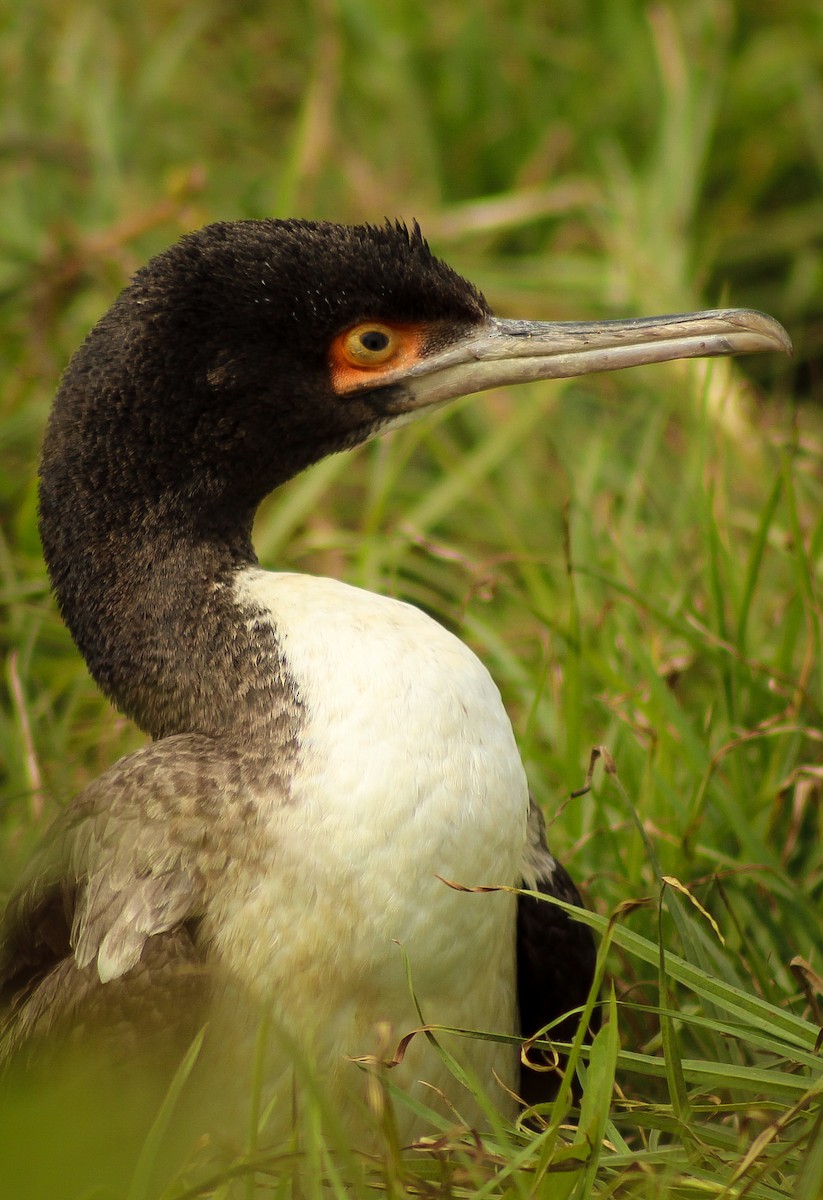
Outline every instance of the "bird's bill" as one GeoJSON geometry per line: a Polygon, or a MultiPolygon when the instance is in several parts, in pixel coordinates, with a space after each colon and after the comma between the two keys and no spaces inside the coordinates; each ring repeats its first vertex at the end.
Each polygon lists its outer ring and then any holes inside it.
{"type": "MultiPolygon", "coordinates": [[[[398,372],[396,381],[405,400],[402,407],[406,412],[441,404],[461,396],[500,386],[539,380],[568,377],[678,359],[724,356],[771,351],[791,352],[791,342],[785,330],[774,318],[753,309],[713,310],[656,317],[596,322],[535,322],[492,318],[445,348],[423,356],[413,366],[398,372]]],[[[380,383],[393,383],[390,372],[380,383]]]]}

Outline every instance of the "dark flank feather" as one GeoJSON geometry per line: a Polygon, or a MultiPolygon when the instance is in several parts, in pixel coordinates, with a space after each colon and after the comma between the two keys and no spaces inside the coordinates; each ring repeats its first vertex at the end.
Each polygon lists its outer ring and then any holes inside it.
{"type": "MultiPolygon", "coordinates": [[[[572,1014],[552,1027],[546,1036],[556,1041],[572,1041],[579,1023],[578,1011],[587,1001],[594,975],[596,948],[591,930],[555,906],[530,896],[522,895],[518,899],[517,922],[517,986],[521,1034],[526,1040],[568,1013],[572,1014]]],[[[567,871],[553,856],[547,847],[544,817],[532,800],[529,818],[528,876],[523,882],[527,890],[539,892],[582,907],[583,901],[567,871]]],[[[521,1061],[520,1095],[530,1105],[551,1100],[556,1092],[559,1080],[558,1071],[532,1070],[521,1061]]],[[[539,1065],[554,1062],[532,1047],[527,1058],[539,1065]]],[[[591,1025],[593,1033],[599,1025],[599,1010],[595,1008],[591,1025]]]]}

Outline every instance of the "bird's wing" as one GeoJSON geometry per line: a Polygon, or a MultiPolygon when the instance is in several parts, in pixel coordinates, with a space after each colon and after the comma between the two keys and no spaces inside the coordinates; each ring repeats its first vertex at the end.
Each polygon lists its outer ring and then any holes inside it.
{"type": "MultiPolygon", "coordinates": [[[[555,906],[531,896],[521,895],[518,899],[517,922],[517,978],[520,1030],[524,1038],[532,1037],[546,1025],[586,1002],[594,978],[596,951],[591,930],[555,906]]],[[[523,872],[523,886],[529,890],[556,897],[577,906],[583,905],[580,894],[564,867],[553,857],[547,845],[544,819],[535,802],[530,800],[527,849],[523,872]]],[[[520,1080],[521,1096],[530,1104],[550,1100],[557,1089],[558,1078],[555,1073],[533,1070],[522,1064],[520,1080]]],[[[553,1028],[550,1035],[562,1041],[572,1040],[579,1020],[574,1015],[553,1028]]]]}
{"type": "Polygon", "coordinates": [[[204,913],[207,879],[225,871],[232,855],[232,826],[241,825],[241,789],[226,797],[226,765],[211,739],[186,735],[158,742],[124,758],[81,793],[56,822],[9,903],[0,928],[0,1064],[7,1064],[25,1050],[38,1050],[45,1040],[82,1037],[84,1030],[109,1028],[127,1046],[126,1032],[169,1032],[183,1020],[192,1037],[201,1022],[208,989],[208,971],[197,927],[204,913]]]}

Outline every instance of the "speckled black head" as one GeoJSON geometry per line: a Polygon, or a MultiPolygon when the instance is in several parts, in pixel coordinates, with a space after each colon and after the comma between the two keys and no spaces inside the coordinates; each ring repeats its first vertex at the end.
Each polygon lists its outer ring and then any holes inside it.
{"type": "Polygon", "coordinates": [[[215,224],[188,236],[143,267],[74,357],[57,396],[44,448],[43,514],[47,520],[53,490],[59,489],[64,505],[86,471],[96,490],[123,499],[122,516],[130,499],[156,507],[183,500],[223,511],[228,502],[249,511],[277,484],[332,451],[354,445],[372,434],[390,407],[390,389],[371,389],[368,395],[341,400],[330,388],[328,354],[330,339],[361,319],[440,323],[454,333],[483,319],[489,310],[477,290],[432,255],[420,233],[400,225],[346,227],[323,223],[266,220],[215,224]],[[69,479],[57,480],[63,462],[69,479]]]}

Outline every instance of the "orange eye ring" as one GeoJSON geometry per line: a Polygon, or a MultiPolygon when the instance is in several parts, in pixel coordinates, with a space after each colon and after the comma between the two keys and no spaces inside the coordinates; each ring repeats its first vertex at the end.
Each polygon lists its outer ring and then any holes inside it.
{"type": "Polygon", "coordinates": [[[408,369],[418,360],[432,327],[421,324],[386,324],[376,320],[360,322],[339,334],[330,345],[328,359],[331,382],[335,392],[340,395],[377,385],[381,377],[408,369]]]}
{"type": "Polygon", "coordinates": [[[351,366],[362,369],[373,367],[382,367],[397,355],[404,341],[397,330],[376,322],[364,322],[348,331],[341,340],[340,347],[344,360],[351,366]]]}

